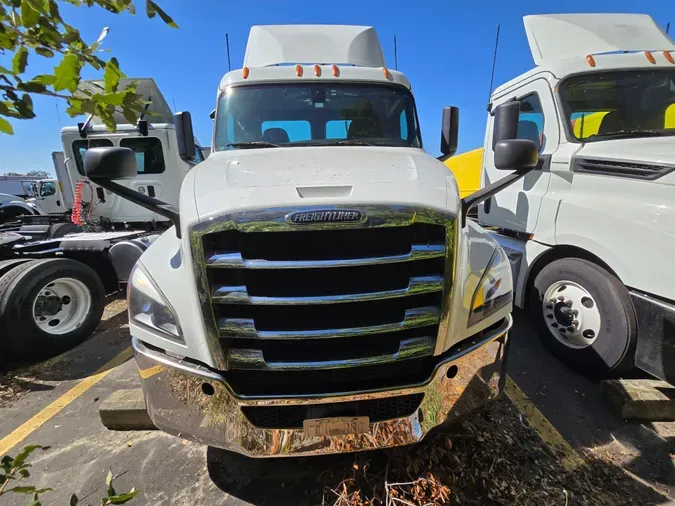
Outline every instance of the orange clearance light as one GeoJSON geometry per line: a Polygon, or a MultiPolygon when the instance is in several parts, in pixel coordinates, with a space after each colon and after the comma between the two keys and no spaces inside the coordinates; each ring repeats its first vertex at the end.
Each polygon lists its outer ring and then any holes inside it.
{"type": "Polygon", "coordinates": [[[297,77],[302,77],[303,73],[303,69],[301,65],[297,64],[299,65],[296,65],[296,73],[297,77]]]}
{"type": "Polygon", "coordinates": [[[675,64],[675,60],[669,51],[664,51],[663,54],[667,61],[671,63],[671,64],[675,64]]]}
{"type": "Polygon", "coordinates": [[[337,65],[332,65],[332,72],[334,77],[339,77],[339,69],[337,65]]]}
{"type": "Polygon", "coordinates": [[[587,55],[586,58],[587,63],[592,67],[595,67],[596,65],[595,61],[592,55],[587,55]]]}
{"type": "Polygon", "coordinates": [[[249,69],[248,67],[244,67],[242,71],[242,75],[243,79],[247,79],[249,75],[249,69]]]}
{"type": "Polygon", "coordinates": [[[647,59],[650,63],[655,64],[656,62],[654,57],[651,52],[647,51],[645,51],[645,55],[647,59]]]}
{"type": "Polygon", "coordinates": [[[391,78],[391,74],[390,73],[386,67],[384,67],[383,70],[384,75],[387,80],[389,80],[391,78]]]}
{"type": "Polygon", "coordinates": [[[314,67],[314,71],[316,76],[319,77],[321,76],[321,67],[317,64],[315,64],[314,67]]]}

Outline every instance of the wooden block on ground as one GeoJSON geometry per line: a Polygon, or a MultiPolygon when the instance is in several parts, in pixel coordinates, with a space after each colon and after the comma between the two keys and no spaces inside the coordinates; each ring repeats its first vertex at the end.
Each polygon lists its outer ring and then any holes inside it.
{"type": "Polygon", "coordinates": [[[623,419],[649,421],[675,421],[675,386],[660,380],[640,379],[603,380],[601,388],[603,399],[617,416],[623,419]]]}
{"type": "Polygon", "coordinates": [[[114,392],[103,402],[99,409],[100,418],[104,426],[111,430],[152,430],[156,428],[148,415],[142,389],[119,390],[114,392]]]}

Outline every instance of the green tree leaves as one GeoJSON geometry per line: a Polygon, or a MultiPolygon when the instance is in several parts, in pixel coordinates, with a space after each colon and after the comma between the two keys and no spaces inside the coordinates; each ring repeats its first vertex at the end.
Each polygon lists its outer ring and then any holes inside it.
{"type": "Polygon", "coordinates": [[[30,2],[27,0],[22,0],[20,9],[21,17],[22,24],[26,27],[31,27],[37,24],[39,20],[40,12],[32,7],[30,2]]]}
{"type": "Polygon", "coordinates": [[[156,14],[168,25],[173,28],[179,28],[172,18],[165,13],[159,6],[150,0],[146,0],[146,11],[149,18],[153,18],[156,14]]]}
{"type": "Polygon", "coordinates": [[[24,72],[27,65],[28,51],[25,47],[21,47],[15,54],[12,60],[12,73],[16,75],[24,72]]]}
{"type": "MultiPolygon", "coordinates": [[[[13,134],[13,129],[9,119],[29,119],[35,117],[32,100],[29,94],[42,94],[66,100],[68,104],[66,111],[72,116],[80,114],[95,114],[100,116],[106,126],[113,131],[116,129],[115,112],[120,111],[127,121],[134,122],[145,106],[141,96],[135,93],[135,85],[119,92],[119,82],[125,77],[116,58],[105,61],[100,57],[100,47],[108,33],[108,27],[103,28],[98,39],[89,45],[82,37],[78,29],[65,22],[60,13],[58,5],[62,2],[85,8],[97,6],[115,14],[128,13],[133,15],[136,11],[133,0],[0,0],[0,56],[11,55],[11,69],[0,65],[0,133],[13,134]],[[60,58],[52,74],[44,74],[32,77],[26,75],[29,57],[60,58]],[[84,91],[81,86],[81,72],[88,67],[103,71],[104,86],[100,93],[84,91]]],[[[149,18],[159,17],[170,27],[179,28],[173,19],[153,1],[146,0],[146,13],[149,18]]]]}
{"type": "Polygon", "coordinates": [[[126,76],[120,71],[119,66],[117,59],[113,57],[110,61],[108,61],[105,67],[104,79],[105,89],[106,93],[116,92],[121,78],[126,76]]]}
{"type": "MultiPolygon", "coordinates": [[[[50,448],[37,445],[30,445],[25,447],[16,457],[4,456],[0,462],[0,497],[10,492],[18,494],[32,495],[32,501],[28,502],[25,506],[41,506],[40,495],[53,490],[49,488],[38,489],[34,486],[24,485],[16,485],[10,488],[8,484],[14,484],[30,476],[28,469],[32,466],[26,462],[31,453],[37,449],[46,450],[50,448]]],[[[114,475],[110,469],[105,481],[107,489],[105,497],[102,497],[100,502],[101,506],[106,506],[124,504],[133,499],[139,493],[133,488],[127,493],[118,495],[113,486],[114,475]]],[[[79,506],[79,499],[76,494],[72,494],[69,501],[69,506],[79,506]]]]}
{"type": "Polygon", "coordinates": [[[80,60],[77,54],[70,53],[65,55],[59,64],[54,69],[54,75],[55,79],[53,86],[55,91],[67,90],[73,93],[77,90],[80,78],[80,60]]]}

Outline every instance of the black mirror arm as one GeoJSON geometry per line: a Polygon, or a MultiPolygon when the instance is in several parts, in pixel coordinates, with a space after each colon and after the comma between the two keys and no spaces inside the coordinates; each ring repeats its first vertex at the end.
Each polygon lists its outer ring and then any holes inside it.
{"type": "Polygon", "coordinates": [[[470,209],[494,195],[523,177],[535,168],[529,168],[519,169],[491,184],[461,199],[461,227],[463,228],[466,224],[467,216],[470,209]]]}
{"type": "Polygon", "coordinates": [[[103,178],[92,178],[92,182],[138,205],[167,218],[175,225],[176,235],[179,239],[181,238],[180,217],[178,210],[173,206],[160,200],[138,192],[134,190],[130,189],[111,180],[103,178]]]}

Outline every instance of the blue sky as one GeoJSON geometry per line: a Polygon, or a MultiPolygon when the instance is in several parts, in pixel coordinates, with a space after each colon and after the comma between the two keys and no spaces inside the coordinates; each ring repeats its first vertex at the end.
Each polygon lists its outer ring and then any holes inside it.
{"type": "MultiPolygon", "coordinates": [[[[531,68],[533,64],[522,24],[522,15],[553,12],[635,12],[636,2],[626,0],[558,2],[554,5],[526,0],[503,2],[479,0],[464,2],[419,0],[415,2],[396,0],[342,0],[338,2],[259,0],[156,0],[180,26],[179,30],[168,28],[158,17],[149,21],[142,10],[144,2],[136,0],[139,14],[115,16],[97,8],[75,8],[66,4],[60,8],[67,23],[79,28],[86,41],[94,42],[105,25],[111,28],[103,46],[119,59],[123,71],[130,77],[154,77],[170,105],[192,113],[196,135],[203,144],[209,144],[212,124],[207,114],[214,108],[218,83],[227,69],[225,33],[229,33],[233,69],[241,67],[249,26],[256,24],[316,23],[373,25],[377,28],[389,67],[394,67],[393,36],[397,35],[399,68],[410,79],[416,99],[425,148],[433,154],[438,155],[441,111],[444,105],[460,106],[460,152],[479,147],[483,141],[496,24],[501,23],[500,45],[495,75],[495,87],[531,68]]],[[[56,100],[40,97],[35,100],[36,119],[14,123],[15,136],[0,135],[0,172],[45,169],[51,171],[51,152],[61,150],[59,134],[61,126],[76,125],[76,120],[67,116],[63,102],[59,102],[60,122],[57,115],[56,100]]],[[[664,0],[645,0],[638,3],[640,12],[650,14],[663,28],[670,21],[675,25],[675,3],[664,0]]],[[[31,55],[27,71],[31,74],[41,74],[58,62],[31,55]]],[[[9,66],[8,55],[0,55],[0,65],[9,66]]],[[[83,73],[84,78],[98,78],[96,71],[83,73]]]]}

